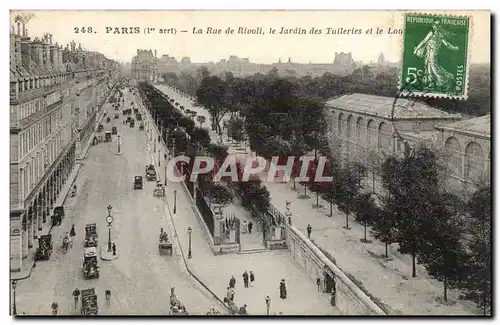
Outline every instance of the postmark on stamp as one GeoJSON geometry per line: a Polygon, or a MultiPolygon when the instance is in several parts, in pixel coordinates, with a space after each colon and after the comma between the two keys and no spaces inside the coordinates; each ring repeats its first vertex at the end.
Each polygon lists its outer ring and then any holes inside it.
{"type": "Polygon", "coordinates": [[[468,73],[468,61],[470,22],[470,17],[465,16],[433,15],[418,13],[407,13],[404,18],[404,27],[403,48],[399,89],[403,95],[412,96],[445,97],[459,99],[467,99],[468,73]]]}

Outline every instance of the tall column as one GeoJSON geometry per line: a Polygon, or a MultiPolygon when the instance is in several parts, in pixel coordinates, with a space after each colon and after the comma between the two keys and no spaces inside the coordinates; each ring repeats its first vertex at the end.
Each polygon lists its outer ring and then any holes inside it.
{"type": "Polygon", "coordinates": [[[28,222],[27,226],[28,234],[28,249],[32,248],[33,246],[33,218],[34,216],[32,207],[31,206],[28,210],[27,222],[28,222]]]}
{"type": "Polygon", "coordinates": [[[38,205],[36,210],[37,214],[37,225],[38,231],[42,231],[43,227],[43,204],[42,206],[43,198],[43,192],[41,192],[37,201],[38,205]]]}
{"type": "Polygon", "coordinates": [[[28,244],[28,230],[27,223],[23,223],[22,228],[23,229],[22,234],[22,257],[23,259],[27,257],[29,253],[28,244]]]}
{"type": "Polygon", "coordinates": [[[33,239],[37,239],[38,237],[38,230],[39,218],[38,209],[39,211],[38,204],[38,197],[33,206],[33,227],[32,225],[33,231],[33,239]]]}

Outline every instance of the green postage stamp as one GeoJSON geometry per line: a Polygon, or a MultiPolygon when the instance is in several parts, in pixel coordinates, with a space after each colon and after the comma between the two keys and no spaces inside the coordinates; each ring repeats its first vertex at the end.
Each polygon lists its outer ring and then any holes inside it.
{"type": "Polygon", "coordinates": [[[437,97],[444,97],[460,99],[467,99],[468,73],[468,53],[470,22],[470,18],[466,16],[434,15],[419,13],[409,13],[404,16],[404,30],[402,66],[399,89],[402,95],[437,97]]]}

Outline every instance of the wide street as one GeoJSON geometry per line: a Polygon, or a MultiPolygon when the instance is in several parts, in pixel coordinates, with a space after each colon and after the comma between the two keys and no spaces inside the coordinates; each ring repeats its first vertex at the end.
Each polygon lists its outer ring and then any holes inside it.
{"type": "MultiPolygon", "coordinates": [[[[98,296],[99,315],[168,315],[170,288],[174,287],[178,298],[185,304],[190,314],[205,313],[211,308],[221,309],[219,304],[196,282],[186,273],[176,252],[172,257],[158,255],[158,237],[160,228],[167,228],[163,199],[153,196],[154,182],[146,182],[144,175],[145,166],[151,162],[145,131],[139,131],[139,122],[132,128],[123,123],[124,117],[120,111],[120,119],[113,119],[114,112],[110,104],[106,104],[108,113],[112,118],[110,123],[104,123],[104,131],[98,134],[104,136],[104,132],[116,125],[121,139],[121,155],[117,155],[117,136],[113,135],[112,142],[104,142],[91,147],[76,183],[79,192],[75,198],[68,197],[65,206],[66,216],[62,226],[53,228],[54,251],[49,261],[39,261],[28,279],[18,282],[16,303],[19,314],[34,315],[51,314],[50,304],[57,301],[60,315],[79,315],[80,305],[75,310],[71,293],[77,286],[80,290],[94,287],[98,296]],[[99,248],[107,245],[108,233],[106,218],[108,204],[113,208],[112,241],[117,244],[118,258],[112,261],[99,260],[100,278],[85,280],[82,271],[85,225],[96,222],[99,236],[99,248]],[[73,239],[73,247],[63,254],[61,247],[64,233],[70,230],[71,224],[75,224],[76,235],[73,239]],[[144,190],[133,190],[133,180],[136,175],[144,176],[144,190]],[[112,299],[108,305],[104,298],[106,288],[112,291],[112,299]]],[[[130,102],[136,98],[125,89],[125,107],[130,108],[130,102]]]]}

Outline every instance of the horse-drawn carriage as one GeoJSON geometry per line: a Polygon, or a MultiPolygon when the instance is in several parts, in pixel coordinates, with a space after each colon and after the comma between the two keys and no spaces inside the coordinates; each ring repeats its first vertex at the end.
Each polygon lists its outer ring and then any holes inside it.
{"type": "Polygon", "coordinates": [[[150,164],[151,165],[147,165],[145,171],[146,175],[146,179],[149,181],[156,181],[156,171],[154,165],[150,164]]]}
{"type": "Polygon", "coordinates": [[[175,288],[173,287],[171,288],[170,303],[170,315],[187,315],[186,307],[184,305],[177,297],[175,294],[175,288]]]}
{"type": "Polygon", "coordinates": [[[156,183],[156,187],[153,192],[153,196],[165,196],[165,188],[161,181],[158,180],[156,183]]]}
{"type": "Polygon", "coordinates": [[[36,261],[41,260],[49,260],[50,257],[53,249],[52,236],[52,235],[48,234],[50,235],[42,235],[38,238],[38,242],[39,246],[36,251],[35,255],[35,259],[36,261]]]}
{"type": "Polygon", "coordinates": [[[104,141],[107,142],[111,142],[112,140],[112,133],[111,131],[107,131],[106,130],[105,135],[104,141]]]}
{"type": "Polygon", "coordinates": [[[85,247],[97,247],[98,241],[98,237],[96,227],[96,223],[91,223],[93,224],[87,224],[85,228],[85,247]]]}
{"type": "Polygon", "coordinates": [[[117,127],[115,126],[113,126],[111,131],[112,135],[117,135],[117,127]]]}
{"type": "Polygon", "coordinates": [[[102,131],[104,127],[102,123],[101,123],[98,125],[97,132],[101,132],[102,131]]]}
{"type": "Polygon", "coordinates": [[[144,124],[142,123],[140,123],[139,128],[140,131],[144,130],[144,124]]]}
{"type": "MultiPolygon", "coordinates": [[[[119,114],[117,113],[114,114],[114,119],[119,119],[119,114]]],[[[118,109],[117,107],[116,110],[118,109]]]]}
{"type": "Polygon", "coordinates": [[[135,127],[135,120],[133,119],[131,119],[129,125],[131,128],[135,127]]]}
{"type": "Polygon", "coordinates": [[[167,233],[163,232],[163,228],[162,227],[159,237],[159,252],[160,256],[167,255],[167,254],[171,256],[172,256],[173,252],[173,249],[172,244],[169,240],[167,233]]]}
{"type": "Polygon", "coordinates": [[[97,295],[95,294],[95,290],[96,289],[93,288],[89,289],[83,289],[81,292],[81,300],[82,304],[81,309],[81,314],[85,316],[92,315],[96,316],[98,313],[97,295]]]}
{"type": "Polygon", "coordinates": [[[108,116],[106,119],[107,124],[108,123],[111,122],[111,118],[108,116]]]}
{"type": "Polygon", "coordinates": [[[95,247],[86,247],[84,253],[84,260],[82,270],[83,270],[84,278],[86,279],[95,278],[99,278],[99,269],[97,257],[97,248],[95,247]]]}

